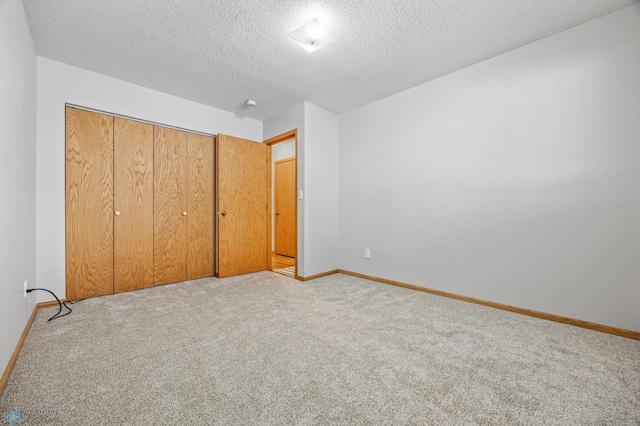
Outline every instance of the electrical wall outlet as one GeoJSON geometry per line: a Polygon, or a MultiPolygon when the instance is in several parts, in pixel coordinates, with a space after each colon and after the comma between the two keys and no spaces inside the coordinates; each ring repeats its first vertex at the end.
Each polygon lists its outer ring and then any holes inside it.
{"type": "Polygon", "coordinates": [[[371,258],[371,253],[370,249],[365,249],[365,258],[371,258]]]}
{"type": "Polygon", "coordinates": [[[26,299],[27,295],[28,282],[26,279],[24,282],[23,293],[23,297],[25,297],[26,299]]]}

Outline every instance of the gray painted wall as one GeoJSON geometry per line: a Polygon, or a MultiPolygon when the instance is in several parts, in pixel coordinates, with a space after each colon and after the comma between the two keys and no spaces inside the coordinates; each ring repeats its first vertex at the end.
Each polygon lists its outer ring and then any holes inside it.
{"type": "Polygon", "coordinates": [[[640,331],[640,93],[640,5],[636,5],[340,116],[340,268],[464,295],[600,323],[640,331]],[[364,248],[371,248],[371,259],[364,259],[364,248]]]}
{"type": "Polygon", "coordinates": [[[36,296],[32,292],[27,298],[23,298],[23,281],[28,280],[30,287],[36,287],[36,128],[36,55],[22,3],[18,0],[0,1],[0,199],[2,203],[0,210],[0,373],[4,371],[35,304],[36,296]]]}
{"type": "Polygon", "coordinates": [[[339,213],[338,209],[339,191],[338,157],[339,149],[339,116],[305,101],[305,156],[304,160],[305,178],[305,259],[305,269],[306,277],[332,270],[338,269],[339,213]]]}

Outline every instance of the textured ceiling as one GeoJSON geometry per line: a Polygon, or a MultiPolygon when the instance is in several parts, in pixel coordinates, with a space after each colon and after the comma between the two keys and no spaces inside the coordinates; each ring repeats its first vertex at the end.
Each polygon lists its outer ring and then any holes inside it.
{"type": "Polygon", "coordinates": [[[638,2],[634,0],[417,0],[388,1],[363,0],[23,0],[38,55],[256,119],[265,120],[304,100],[339,114],[382,98],[638,2]],[[314,17],[318,17],[333,33],[338,41],[310,55],[286,35],[314,17]],[[246,107],[243,102],[249,98],[257,100],[258,107],[246,107]]]}

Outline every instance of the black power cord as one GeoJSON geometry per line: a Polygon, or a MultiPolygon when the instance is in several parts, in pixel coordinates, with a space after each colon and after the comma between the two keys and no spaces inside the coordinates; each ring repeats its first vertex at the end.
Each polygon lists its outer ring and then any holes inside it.
{"type": "Polygon", "coordinates": [[[57,301],[59,305],[59,312],[54,315],[48,319],[48,321],[65,316],[72,313],[72,309],[66,303],[73,304],[85,299],[80,299],[73,301],[67,301],[61,302],[59,298],[51,291],[47,289],[41,288],[34,288],[32,289],[27,289],[26,292],[29,293],[36,290],[49,292],[57,301]],[[68,311],[67,313],[61,314],[63,305],[68,311]]]}

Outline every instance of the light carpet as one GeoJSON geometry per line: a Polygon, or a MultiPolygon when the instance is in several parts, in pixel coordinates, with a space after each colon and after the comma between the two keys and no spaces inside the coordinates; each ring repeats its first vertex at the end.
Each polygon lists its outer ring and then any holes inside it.
{"type": "Polygon", "coordinates": [[[640,425],[640,342],[347,276],[335,275],[303,283],[269,271],[224,279],[211,278],[92,299],[74,305],[72,315],[46,322],[58,308],[39,310],[0,402],[2,417],[10,410],[19,410],[23,424],[71,425],[132,424],[309,425],[313,424],[518,425],[640,425]]]}

